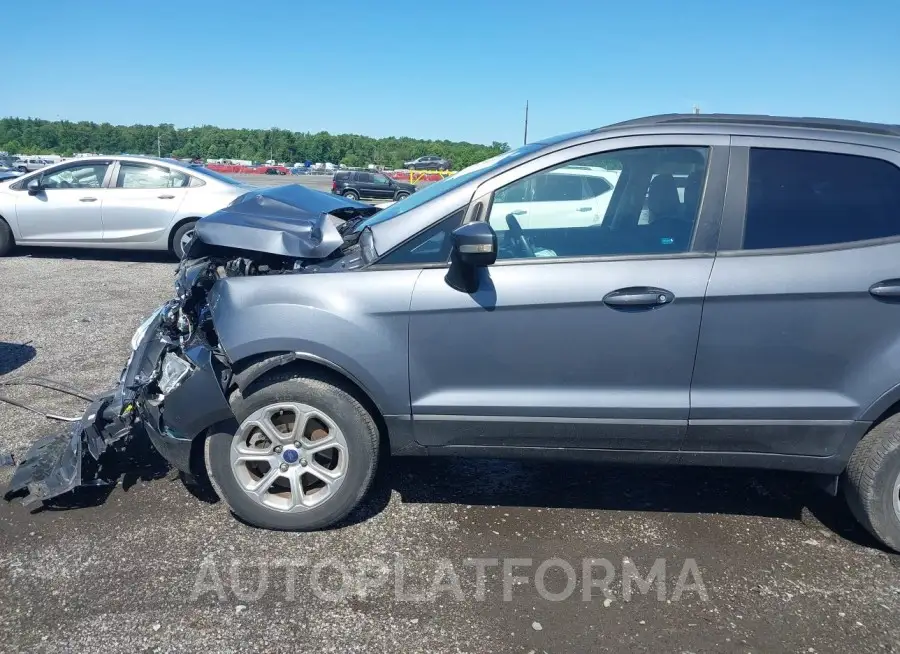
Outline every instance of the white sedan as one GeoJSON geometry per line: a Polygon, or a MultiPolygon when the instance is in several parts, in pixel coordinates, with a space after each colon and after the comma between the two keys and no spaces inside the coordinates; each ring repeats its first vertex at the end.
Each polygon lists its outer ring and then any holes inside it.
{"type": "Polygon", "coordinates": [[[0,256],[6,254],[16,245],[70,247],[115,248],[141,250],[171,250],[179,259],[198,219],[222,208],[252,188],[201,166],[186,165],[175,160],[133,156],[109,156],[69,160],[11,180],[0,181],[0,256]]]}
{"type": "Polygon", "coordinates": [[[513,215],[524,230],[533,229],[589,226],[602,224],[614,189],[619,177],[619,172],[589,166],[566,166],[551,170],[544,174],[531,176],[498,192],[491,208],[488,221],[497,232],[508,229],[507,216],[513,215]]]}

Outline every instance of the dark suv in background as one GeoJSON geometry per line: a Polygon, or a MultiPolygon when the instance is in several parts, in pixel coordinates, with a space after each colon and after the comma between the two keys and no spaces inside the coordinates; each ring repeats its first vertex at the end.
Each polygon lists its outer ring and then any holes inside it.
{"type": "Polygon", "coordinates": [[[372,199],[384,199],[398,201],[414,193],[417,188],[412,184],[394,180],[381,173],[373,171],[339,171],[334,174],[332,189],[332,194],[341,195],[352,200],[357,200],[361,198],[372,199]]]}

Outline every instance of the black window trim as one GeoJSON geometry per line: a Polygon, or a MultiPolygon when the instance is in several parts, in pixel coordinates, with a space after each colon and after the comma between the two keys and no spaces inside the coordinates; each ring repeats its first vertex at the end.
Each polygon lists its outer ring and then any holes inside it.
{"type": "MultiPolygon", "coordinates": [[[[665,254],[600,256],[584,258],[557,258],[508,260],[508,264],[498,261],[494,265],[546,264],[588,261],[613,261],[627,259],[693,258],[714,256],[719,232],[721,211],[728,172],[729,146],[733,138],[728,134],[697,132],[683,133],[678,131],[640,135],[606,136],[557,148],[552,148],[537,156],[528,156],[511,167],[480,180],[466,203],[449,212],[395,246],[367,265],[365,270],[447,268],[450,264],[378,264],[382,259],[395,250],[461,209],[466,211],[462,224],[482,219],[489,214],[483,209],[488,203],[494,191],[512,182],[544,169],[592,154],[639,147],[676,146],[708,147],[710,151],[706,185],[694,234],[692,248],[688,252],[665,254]]],[[[426,210],[426,204],[416,210],[426,210]]]]}
{"type": "Polygon", "coordinates": [[[461,214],[457,227],[467,222],[468,206],[464,205],[448,213],[438,220],[421,230],[379,257],[367,266],[365,270],[389,270],[420,269],[449,268],[449,253],[446,261],[427,263],[383,263],[383,261],[393,253],[405,247],[410,243],[449,220],[457,214],[461,214]]]}
{"type": "Polygon", "coordinates": [[[749,186],[749,161],[751,148],[794,150],[859,156],[882,160],[900,169],[900,152],[890,149],[839,141],[814,140],[774,137],[734,136],[732,140],[730,162],[717,256],[735,257],[776,256],[814,253],[863,248],[896,243],[900,242],[900,235],[886,237],[820,245],[744,250],[743,243],[749,186]]]}

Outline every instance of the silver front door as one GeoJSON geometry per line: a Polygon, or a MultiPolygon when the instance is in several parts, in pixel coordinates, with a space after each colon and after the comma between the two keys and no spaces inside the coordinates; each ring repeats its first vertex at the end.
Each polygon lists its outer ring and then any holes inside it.
{"type": "Polygon", "coordinates": [[[51,169],[38,177],[41,184],[40,190],[33,194],[25,190],[20,191],[16,203],[16,212],[22,243],[48,244],[85,243],[101,242],[103,233],[102,216],[102,205],[107,191],[103,186],[109,166],[107,162],[92,162],[86,163],[74,163],[51,169]]]}
{"type": "Polygon", "coordinates": [[[479,288],[470,294],[450,287],[445,280],[447,269],[424,269],[413,292],[409,332],[410,399],[416,439],[424,445],[607,449],[677,451],[686,432],[690,408],[690,387],[705,292],[714,257],[693,238],[695,224],[715,225],[721,216],[728,148],[685,140],[661,144],[627,141],[628,148],[605,142],[577,158],[534,163],[535,172],[513,172],[493,194],[476,193],[471,215],[486,215],[497,234],[499,252],[496,264],[479,270],[479,288]],[[499,193],[532,177],[549,174],[576,164],[594,172],[620,171],[606,215],[598,226],[573,224],[564,202],[549,208],[542,226],[526,228],[494,201],[499,193]],[[697,186],[684,199],[678,194],[673,175],[689,175],[697,186]],[[640,222],[647,210],[652,219],[640,222]],[[486,203],[484,212],[473,208],[486,203]]]}

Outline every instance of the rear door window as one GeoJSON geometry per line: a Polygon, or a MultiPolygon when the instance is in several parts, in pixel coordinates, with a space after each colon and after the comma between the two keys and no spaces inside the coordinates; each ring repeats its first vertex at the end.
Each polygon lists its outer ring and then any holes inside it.
{"type": "Polygon", "coordinates": [[[130,162],[120,162],[115,188],[131,189],[183,188],[189,184],[189,177],[183,173],[159,166],[130,162]]]}
{"type": "Polygon", "coordinates": [[[847,243],[900,235],[900,168],[884,160],[861,156],[801,150],[751,148],[748,191],[743,247],[747,249],[792,248],[847,243]]]}

